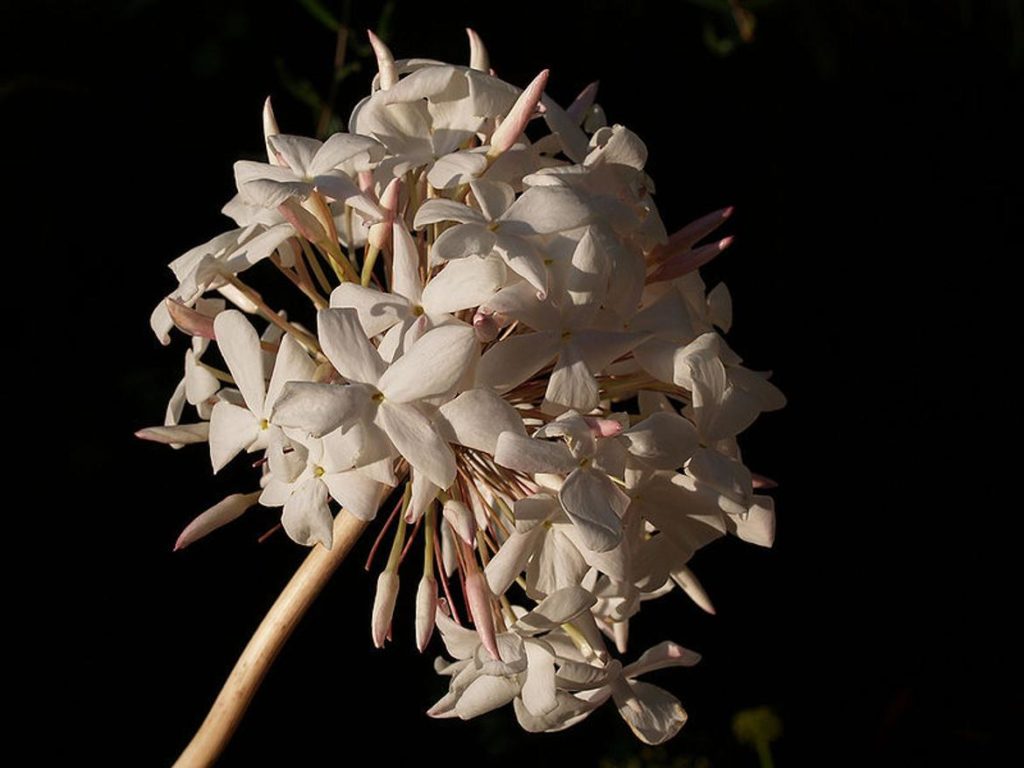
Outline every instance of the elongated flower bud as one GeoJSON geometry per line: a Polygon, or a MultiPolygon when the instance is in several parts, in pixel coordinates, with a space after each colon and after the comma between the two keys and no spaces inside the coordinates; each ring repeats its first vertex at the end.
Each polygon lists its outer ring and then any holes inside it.
{"type": "Polygon", "coordinates": [[[417,588],[415,624],[417,649],[422,653],[426,647],[434,630],[435,622],[435,615],[437,607],[437,582],[431,575],[424,575],[421,579],[417,588]]]}
{"type": "Polygon", "coordinates": [[[399,589],[399,575],[395,572],[385,570],[380,573],[372,611],[371,624],[372,636],[375,647],[382,648],[390,627],[399,589]]]}

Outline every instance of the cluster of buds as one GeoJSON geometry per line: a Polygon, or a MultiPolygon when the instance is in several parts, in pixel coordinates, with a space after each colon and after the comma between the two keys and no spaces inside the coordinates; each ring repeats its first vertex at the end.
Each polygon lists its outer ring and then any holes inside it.
{"type": "Polygon", "coordinates": [[[697,549],[726,534],[768,547],[775,531],[772,499],[756,492],[768,484],[743,465],[735,436],[785,400],[764,374],[748,371],[720,335],[730,327],[731,299],[723,284],[707,292],[697,270],[731,241],[709,238],[732,211],[715,211],[668,237],[652,198],[644,143],[626,127],[606,124],[591,85],[566,109],[545,96],[546,70],[521,90],[495,77],[480,39],[472,31],[469,67],[421,59],[398,60],[371,34],[379,72],[351,117],[348,131],[321,141],[280,133],[268,100],[263,119],[268,162],[236,162],[237,194],[223,210],[238,225],[170,263],[179,285],[153,312],[152,328],[165,344],[174,327],[192,338],[164,423],[138,434],[174,446],[207,442],[214,473],[243,453],[256,454],[251,486],[211,507],[184,529],[177,546],[187,545],[257,505],[281,509],[281,527],[299,545],[332,547],[333,520],[340,510],[369,522],[386,506],[377,542],[393,537],[372,610],[371,632],[377,647],[391,637],[400,573],[421,565],[410,634],[422,651],[436,631],[453,660],[437,659],[437,672],[450,678],[449,692],[428,711],[431,716],[470,718],[510,703],[526,731],[556,731],[579,721],[609,698],[641,740],[658,744],[676,733],[687,717],[676,697],[636,678],[651,669],[696,663],[698,654],[665,641],[624,666],[612,653],[626,654],[630,626],[645,601],[680,592],[711,613],[713,603],[687,565],[697,549]],[[315,323],[270,307],[245,279],[253,268],[281,274],[314,307],[315,323]]]}

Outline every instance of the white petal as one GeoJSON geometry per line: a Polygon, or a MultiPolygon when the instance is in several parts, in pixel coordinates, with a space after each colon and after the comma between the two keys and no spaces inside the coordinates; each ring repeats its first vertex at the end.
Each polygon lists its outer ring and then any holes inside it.
{"type": "Polygon", "coordinates": [[[511,270],[525,279],[535,290],[539,297],[547,296],[548,286],[548,273],[542,254],[530,243],[521,237],[504,235],[499,233],[494,242],[493,250],[498,254],[511,270]]]}
{"type": "Polygon", "coordinates": [[[359,418],[364,411],[367,400],[367,394],[364,388],[354,385],[321,384],[309,382],[288,382],[283,386],[280,394],[277,398],[271,416],[271,422],[281,427],[302,429],[314,437],[324,436],[341,426],[346,426],[359,418]]]}
{"type": "Polygon", "coordinates": [[[333,521],[327,501],[328,495],[327,487],[319,479],[311,478],[305,481],[296,489],[285,503],[281,521],[284,530],[291,539],[302,545],[311,546],[319,542],[330,550],[333,539],[333,521]]]}
{"type": "Polygon", "coordinates": [[[478,353],[479,346],[472,327],[464,325],[450,325],[436,328],[424,334],[407,353],[389,367],[379,379],[379,389],[389,401],[405,403],[448,393],[465,377],[478,353]]]}
{"type": "Polygon", "coordinates": [[[199,443],[207,441],[209,432],[209,424],[204,422],[196,424],[158,426],[141,429],[135,433],[136,437],[150,441],[172,445],[177,444],[183,445],[199,443]]]}
{"type": "Polygon", "coordinates": [[[531,611],[520,618],[517,625],[527,632],[534,633],[552,630],[571,620],[594,605],[597,600],[592,593],[578,586],[572,586],[557,591],[544,599],[531,611]]]}
{"type": "Polygon", "coordinates": [[[324,474],[321,479],[328,489],[332,498],[356,518],[366,521],[372,521],[377,513],[379,505],[387,488],[374,480],[363,475],[357,471],[324,474]]]}
{"type": "Polygon", "coordinates": [[[621,693],[615,689],[615,700],[620,714],[637,737],[645,743],[655,745],[663,743],[674,736],[686,722],[687,715],[677,698],[662,689],[646,683],[632,681],[620,687],[625,688],[628,684],[628,692],[621,693]]]}
{"type": "Polygon", "coordinates": [[[372,337],[382,333],[406,316],[410,310],[408,303],[402,296],[383,292],[347,281],[336,287],[331,294],[330,302],[331,308],[348,308],[356,310],[361,325],[367,337],[372,337]]]}
{"type": "Polygon", "coordinates": [[[282,134],[277,134],[266,139],[272,148],[279,154],[294,174],[300,176],[311,175],[309,171],[317,152],[322,148],[322,143],[318,140],[301,136],[282,134]]]}
{"type": "Polygon", "coordinates": [[[710,614],[716,614],[714,606],[706,590],[693,572],[688,568],[684,566],[671,574],[671,578],[690,599],[701,609],[710,614]]]}
{"type": "Polygon", "coordinates": [[[318,336],[324,353],[342,376],[351,381],[375,386],[384,371],[385,364],[364,334],[356,311],[351,309],[326,309],[318,312],[318,336]]]}
{"type": "Polygon", "coordinates": [[[512,186],[506,183],[483,180],[478,180],[470,183],[471,190],[485,218],[490,221],[498,220],[511,205],[515,198],[515,192],[512,186]]]}
{"type": "Polygon", "coordinates": [[[555,358],[559,351],[559,335],[553,331],[543,331],[512,336],[492,346],[482,357],[477,368],[477,386],[493,389],[499,393],[507,392],[527,380],[555,358]]]}
{"type": "Polygon", "coordinates": [[[493,455],[496,449],[498,437],[506,431],[525,437],[526,433],[521,416],[509,403],[490,390],[477,388],[463,393],[440,408],[438,426],[448,440],[493,455]]]}
{"type": "Polygon", "coordinates": [[[585,413],[590,411],[597,406],[599,399],[599,391],[597,382],[580,355],[578,347],[571,343],[563,346],[557,362],[551,374],[545,394],[545,398],[548,402],[585,413]]]}
{"type": "Polygon", "coordinates": [[[336,133],[327,139],[313,157],[308,169],[308,175],[315,176],[336,168],[354,159],[363,159],[367,163],[373,158],[379,158],[383,156],[384,148],[376,141],[368,137],[344,133],[336,133]]]}
{"type": "Polygon", "coordinates": [[[675,413],[658,412],[623,432],[621,438],[632,455],[642,459],[655,469],[672,470],[681,467],[684,462],[691,457],[698,446],[699,439],[692,423],[675,413]]]}
{"type": "Polygon", "coordinates": [[[511,702],[519,693],[520,685],[512,678],[484,675],[474,680],[459,698],[455,708],[456,712],[461,719],[467,720],[498,708],[511,702]]]}
{"type": "Polygon", "coordinates": [[[569,472],[578,465],[565,443],[532,439],[513,432],[503,432],[498,439],[494,455],[495,461],[500,465],[529,474],[544,473],[559,473],[569,472]]]}
{"type": "Polygon", "coordinates": [[[485,574],[489,587],[495,595],[502,595],[525,569],[529,559],[543,539],[546,529],[542,526],[537,526],[527,533],[514,532],[501,545],[486,567],[485,574]]]}
{"type": "Polygon", "coordinates": [[[411,304],[415,305],[421,303],[422,279],[420,275],[420,256],[419,251],[410,234],[403,223],[396,221],[392,227],[392,243],[393,255],[391,288],[394,293],[404,298],[411,304]]]}
{"type": "Polygon", "coordinates": [[[438,487],[428,479],[422,473],[412,470],[410,474],[412,487],[406,517],[407,523],[415,523],[422,517],[436,498],[439,491],[438,487]]]}
{"type": "Polygon", "coordinates": [[[286,382],[306,382],[312,379],[316,369],[316,365],[303,348],[294,338],[291,334],[286,334],[281,339],[266,397],[266,412],[273,408],[286,382]]]}
{"type": "Polygon", "coordinates": [[[220,388],[220,382],[210,371],[198,362],[192,349],[188,349],[185,355],[185,373],[184,378],[186,401],[193,405],[197,405],[204,402],[217,393],[220,388]]]}
{"type": "Polygon", "coordinates": [[[515,201],[502,218],[502,232],[515,235],[549,234],[577,228],[586,223],[591,215],[591,211],[575,192],[565,187],[530,187],[515,201]]]}
{"type": "Polygon", "coordinates": [[[417,212],[414,221],[414,228],[418,230],[434,223],[453,221],[461,223],[469,223],[486,224],[486,219],[480,212],[462,203],[446,199],[430,199],[423,203],[417,212]]]}
{"type": "Polygon", "coordinates": [[[248,493],[250,494],[231,494],[192,520],[179,536],[174,547],[175,551],[180,550],[217,529],[235,520],[257,502],[260,492],[248,493]]]}
{"type": "Polygon", "coordinates": [[[467,223],[455,226],[442,232],[433,245],[430,252],[431,265],[474,255],[485,256],[492,252],[495,241],[495,234],[482,224],[467,223]]]}
{"type": "Polygon", "coordinates": [[[472,151],[457,151],[443,156],[437,160],[428,172],[427,179],[431,186],[437,189],[450,189],[459,185],[466,184],[479,177],[487,167],[487,158],[483,153],[472,151]]]}
{"type": "Polygon", "coordinates": [[[385,401],[378,409],[377,419],[399,452],[413,467],[441,489],[448,489],[454,480],[456,472],[455,458],[447,443],[435,431],[426,417],[414,405],[385,401]]]}
{"type": "Polygon", "coordinates": [[[250,411],[255,414],[262,414],[264,408],[265,386],[260,339],[254,328],[240,311],[228,310],[218,314],[214,321],[214,326],[218,347],[250,411]]]}
{"type": "Polygon", "coordinates": [[[605,552],[611,550],[619,543],[622,533],[621,517],[629,503],[628,499],[604,473],[588,468],[581,468],[572,472],[566,479],[559,493],[559,498],[566,513],[576,526],[586,547],[596,552],[605,552]]]}
{"type": "Polygon", "coordinates": [[[417,649],[422,653],[429,641],[434,629],[437,603],[437,584],[432,575],[424,574],[418,584],[415,605],[415,626],[417,649]]]}
{"type": "Polygon", "coordinates": [[[506,270],[501,260],[493,258],[470,257],[448,262],[444,267],[424,288],[421,300],[424,308],[430,314],[452,313],[465,309],[479,306],[491,297],[504,285],[506,278],[506,270]]]}
{"type": "Polygon", "coordinates": [[[775,523],[774,500],[767,496],[753,496],[754,502],[745,516],[734,517],[730,515],[731,526],[736,534],[743,540],[760,546],[769,547],[773,545],[775,534],[775,523]]]}
{"type": "Polygon", "coordinates": [[[211,459],[214,473],[218,472],[239,453],[249,447],[259,436],[259,426],[256,417],[248,410],[222,400],[215,405],[211,414],[209,436],[211,459]]]}
{"type": "Polygon", "coordinates": [[[567,587],[577,586],[589,567],[585,559],[571,539],[564,534],[562,530],[572,530],[572,526],[555,526],[545,538],[543,546],[536,554],[530,564],[527,574],[527,583],[532,589],[544,594],[550,594],[567,587]]]}
{"type": "Polygon", "coordinates": [[[525,707],[536,716],[542,716],[554,710],[558,704],[556,694],[554,656],[545,646],[537,642],[526,642],[525,647],[528,660],[527,676],[522,688],[521,694],[525,707]]]}

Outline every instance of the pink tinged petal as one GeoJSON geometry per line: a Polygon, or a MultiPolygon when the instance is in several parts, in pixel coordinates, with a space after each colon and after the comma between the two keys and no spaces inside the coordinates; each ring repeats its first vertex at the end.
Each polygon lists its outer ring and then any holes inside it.
{"type": "Polygon", "coordinates": [[[531,634],[553,630],[570,621],[597,603],[596,597],[589,591],[578,586],[570,586],[554,593],[543,599],[533,610],[521,617],[517,625],[524,631],[531,634]]]}
{"type": "Polygon", "coordinates": [[[583,412],[587,412],[595,408],[599,401],[599,391],[597,382],[581,356],[577,346],[571,343],[564,346],[549,379],[545,395],[546,401],[567,408],[583,412]]]}
{"type": "Polygon", "coordinates": [[[521,416],[509,403],[490,390],[477,388],[463,393],[440,408],[439,426],[446,439],[491,455],[495,453],[498,439],[502,432],[510,432],[525,437],[526,433],[521,416]]]}
{"type": "Polygon", "coordinates": [[[707,613],[714,615],[716,611],[708,593],[695,575],[689,568],[684,566],[670,574],[671,578],[690,599],[699,607],[707,613]]]}
{"type": "Polygon", "coordinates": [[[398,83],[398,76],[394,58],[389,48],[369,29],[367,33],[376,58],[378,69],[378,83],[381,90],[388,90],[398,83]]]}
{"type": "Polygon", "coordinates": [[[365,336],[356,311],[351,309],[326,309],[318,312],[318,336],[324,352],[339,373],[349,381],[376,386],[385,368],[384,362],[365,336]]]}
{"type": "Polygon", "coordinates": [[[466,28],[470,47],[470,68],[479,71],[486,73],[490,70],[489,56],[482,40],[476,31],[470,28],[466,28]]]}
{"type": "Polygon", "coordinates": [[[262,414],[266,392],[260,339],[254,328],[240,311],[228,310],[218,314],[214,321],[214,327],[217,339],[218,347],[250,411],[254,414],[262,414]]]}
{"type": "Polygon", "coordinates": [[[527,676],[521,691],[521,697],[526,708],[534,715],[540,717],[553,711],[558,705],[555,681],[555,657],[545,646],[535,642],[526,642],[525,647],[528,660],[527,676]]]}
{"type": "Polygon", "coordinates": [[[542,525],[538,525],[525,533],[514,531],[501,545],[486,567],[485,572],[487,582],[491,591],[498,596],[504,594],[515,580],[525,569],[530,558],[542,543],[547,529],[542,525]]]}
{"type": "Polygon", "coordinates": [[[331,308],[346,308],[355,310],[366,336],[371,338],[386,331],[410,313],[409,303],[401,296],[383,292],[347,281],[336,287],[331,294],[330,302],[331,308]]]}
{"type": "Polygon", "coordinates": [[[506,677],[483,675],[475,679],[466,689],[459,698],[455,706],[455,711],[461,720],[467,720],[486,713],[510,703],[519,694],[520,686],[514,679],[506,677]]]}
{"type": "Polygon", "coordinates": [[[182,549],[219,528],[235,520],[256,503],[260,495],[258,491],[250,494],[232,494],[199,515],[181,532],[174,546],[174,552],[182,549]]]}
{"type": "Polygon", "coordinates": [[[184,445],[204,442],[208,439],[209,429],[209,424],[204,422],[197,424],[158,426],[141,429],[135,432],[135,436],[144,440],[166,444],[177,444],[184,445]]]}
{"type": "Polygon", "coordinates": [[[629,499],[604,473],[588,468],[578,468],[567,477],[559,493],[559,499],[564,510],[576,527],[584,546],[595,552],[606,552],[618,545],[622,535],[621,518],[629,504],[629,499]]]}
{"type": "Polygon", "coordinates": [[[686,722],[687,714],[676,698],[662,689],[646,683],[633,681],[621,681],[618,685],[613,686],[613,695],[620,714],[637,737],[646,744],[655,745],[661,744],[674,736],[686,722]]]}
{"type": "Polygon", "coordinates": [[[273,408],[280,395],[285,384],[290,381],[302,382],[312,380],[316,370],[316,365],[303,348],[290,334],[285,334],[280,342],[266,397],[266,410],[273,408]]]}
{"type": "Polygon", "coordinates": [[[295,542],[303,545],[310,546],[320,543],[329,550],[332,546],[333,538],[333,520],[328,503],[328,489],[318,478],[308,478],[294,491],[285,503],[281,523],[287,535],[295,542]]]}
{"type": "Polygon", "coordinates": [[[432,187],[442,190],[451,189],[460,185],[469,183],[482,175],[487,167],[487,159],[485,155],[479,152],[471,151],[457,151],[445,155],[436,160],[427,173],[427,181],[432,187]]]}
{"type": "Polygon", "coordinates": [[[589,111],[595,102],[599,86],[599,81],[594,81],[587,85],[566,109],[566,112],[577,125],[581,124],[589,111]]]}
{"type": "Polygon", "coordinates": [[[486,219],[480,212],[468,206],[453,200],[443,199],[430,199],[423,203],[418,210],[414,220],[414,229],[419,230],[431,224],[452,221],[465,224],[467,223],[486,224],[486,219]]]}
{"type": "MultiPolygon", "coordinates": [[[[673,234],[663,249],[672,253],[677,253],[690,248],[720,227],[734,213],[734,208],[730,206],[705,215],[692,222],[673,234]]],[[[657,258],[658,254],[654,253],[653,257],[657,258]]]]}
{"type": "Polygon", "coordinates": [[[386,570],[379,574],[371,618],[371,627],[373,642],[376,648],[382,648],[390,628],[399,589],[399,578],[397,572],[386,570]]]}
{"type": "Polygon", "coordinates": [[[210,371],[198,362],[192,349],[188,349],[185,356],[185,372],[184,377],[186,400],[193,405],[199,405],[215,395],[220,388],[220,382],[210,371]]]}
{"type": "Polygon", "coordinates": [[[734,238],[730,236],[718,241],[671,256],[649,276],[647,282],[652,283],[675,279],[695,271],[709,262],[732,244],[734,238]]]}
{"type": "Polygon", "coordinates": [[[754,489],[773,489],[778,487],[778,482],[773,479],[756,473],[752,473],[752,483],[754,489]]]}
{"type": "Polygon", "coordinates": [[[415,523],[423,516],[429,507],[435,500],[440,489],[422,474],[413,470],[411,474],[412,488],[408,508],[406,512],[406,519],[408,523],[415,523]]]}
{"type": "Polygon", "coordinates": [[[441,526],[441,539],[442,565],[445,575],[450,578],[459,567],[457,551],[458,544],[454,534],[450,526],[441,526]]]}
{"type": "Polygon", "coordinates": [[[672,470],[679,468],[693,455],[699,444],[699,440],[695,427],[687,419],[672,413],[660,412],[652,415],[622,433],[622,438],[631,454],[643,460],[655,469],[672,470]]]}
{"type": "Polygon", "coordinates": [[[292,381],[284,384],[273,408],[270,419],[272,423],[282,427],[301,429],[314,437],[321,437],[340,427],[350,425],[363,413],[368,397],[364,389],[350,385],[322,384],[292,381]]]}
{"type": "Polygon", "coordinates": [[[214,474],[220,470],[236,456],[258,439],[260,430],[257,418],[248,410],[221,400],[214,407],[211,414],[209,432],[209,441],[211,458],[214,474]]]}
{"type": "Polygon", "coordinates": [[[450,488],[456,474],[455,458],[447,443],[435,431],[429,421],[414,405],[386,401],[378,407],[377,418],[379,423],[401,455],[418,471],[423,473],[427,479],[442,489],[450,488]]]}
{"type": "Polygon", "coordinates": [[[387,369],[379,379],[379,389],[389,401],[405,403],[445,394],[452,391],[471,369],[478,353],[479,346],[472,328],[465,325],[451,325],[439,327],[427,332],[415,342],[409,351],[387,369]]]}
{"type": "Polygon", "coordinates": [[[482,357],[478,365],[476,382],[478,386],[492,389],[501,394],[509,391],[525,381],[542,369],[558,355],[560,343],[559,334],[553,331],[536,332],[512,336],[492,346],[482,357]]]}
{"type": "Polygon", "coordinates": [[[176,299],[168,298],[165,301],[165,308],[174,326],[187,335],[211,339],[215,339],[215,335],[213,322],[214,318],[189,307],[176,299]]]}
{"type": "Polygon", "coordinates": [[[544,473],[562,474],[571,471],[577,466],[577,462],[564,442],[553,442],[528,438],[515,432],[510,431],[501,433],[497,441],[494,457],[497,464],[529,474],[544,473]]]}
{"type": "Polygon", "coordinates": [[[382,498],[387,488],[374,480],[363,475],[358,471],[343,472],[324,474],[321,479],[334,499],[347,511],[360,520],[370,521],[375,518],[382,498]]]}
{"type": "Polygon", "coordinates": [[[492,252],[495,244],[495,234],[482,223],[464,223],[446,230],[438,237],[430,251],[430,262],[432,266],[446,261],[459,259],[475,255],[486,256],[492,252]]]}
{"type": "Polygon", "coordinates": [[[433,576],[425,574],[421,579],[417,589],[415,615],[415,628],[417,649],[422,653],[425,649],[433,633],[435,622],[435,616],[437,605],[437,584],[433,576]]]}
{"type": "Polygon", "coordinates": [[[463,541],[470,545],[474,544],[476,533],[476,522],[472,513],[464,503],[454,499],[449,499],[444,502],[442,513],[445,520],[448,524],[463,541]]]}
{"type": "Polygon", "coordinates": [[[492,136],[487,154],[489,158],[495,158],[512,147],[522,134],[526,126],[535,113],[547,83],[549,71],[545,69],[537,75],[534,79],[520,95],[511,109],[492,136]]]}
{"type": "Polygon", "coordinates": [[[772,547],[775,536],[775,523],[774,500],[767,496],[753,496],[754,503],[745,515],[733,516],[729,517],[730,527],[737,536],[743,540],[764,547],[772,547]]]}
{"type": "Polygon", "coordinates": [[[465,584],[466,597],[472,620],[479,636],[481,643],[493,659],[497,660],[501,658],[497,645],[493,617],[491,610],[491,603],[493,596],[481,571],[475,569],[466,575],[465,584]]]}
{"type": "Polygon", "coordinates": [[[638,677],[656,670],[673,667],[692,667],[701,661],[701,655],[670,641],[664,641],[646,651],[634,662],[623,668],[623,675],[628,678],[638,677]]]}
{"type": "Polygon", "coordinates": [[[410,234],[401,221],[396,221],[393,226],[392,251],[393,255],[391,289],[397,295],[405,298],[409,303],[414,305],[419,304],[422,291],[422,279],[420,273],[420,253],[410,234]]]}
{"type": "Polygon", "coordinates": [[[469,258],[449,262],[424,288],[422,298],[423,308],[431,315],[456,312],[465,309],[478,306],[495,294],[506,282],[506,270],[501,260],[492,258],[468,257],[469,258]]]}
{"type": "Polygon", "coordinates": [[[299,234],[310,242],[323,243],[328,237],[323,227],[313,214],[308,211],[295,201],[285,201],[276,208],[281,215],[299,234]]]}

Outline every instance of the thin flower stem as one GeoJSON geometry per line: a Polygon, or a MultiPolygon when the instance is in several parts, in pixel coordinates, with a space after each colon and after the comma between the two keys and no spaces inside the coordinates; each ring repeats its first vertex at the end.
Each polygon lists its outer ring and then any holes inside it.
{"type": "Polygon", "coordinates": [[[225,275],[225,279],[247,297],[259,310],[266,320],[276,325],[284,331],[290,334],[303,346],[321,360],[327,360],[323,356],[318,342],[314,337],[298,328],[282,317],[264,302],[261,296],[251,288],[233,275],[225,275]]]}
{"type": "Polygon", "coordinates": [[[227,745],[275,658],[301,618],[345,558],[367,526],[366,522],[358,519],[343,510],[335,519],[333,547],[328,550],[318,544],[310,553],[274,603],[245,648],[203,723],[175,764],[175,768],[204,768],[213,764],[227,745]]]}
{"type": "Polygon", "coordinates": [[[332,291],[330,284],[322,268],[316,255],[313,251],[310,245],[304,238],[300,238],[299,240],[307,262],[322,290],[329,296],[332,291]]]}

